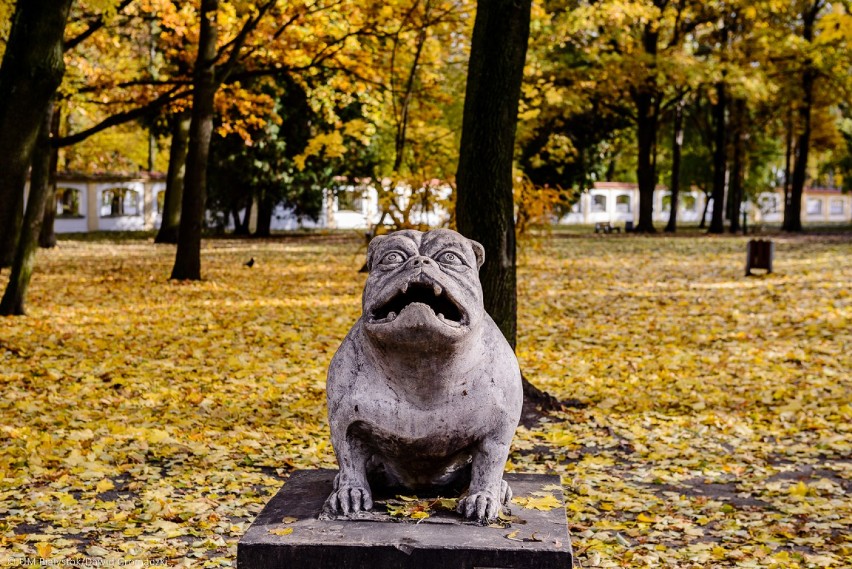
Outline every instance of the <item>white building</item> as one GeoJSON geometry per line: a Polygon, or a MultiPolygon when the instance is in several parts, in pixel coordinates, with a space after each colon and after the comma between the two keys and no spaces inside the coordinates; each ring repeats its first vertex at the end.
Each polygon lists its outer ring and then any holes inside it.
{"type": "MultiPolygon", "coordinates": [[[[160,225],[166,181],[162,175],[143,174],[137,177],[61,176],[57,182],[55,232],[60,233],[102,231],[131,231],[156,229],[160,225]]],[[[297,217],[291,209],[279,205],[274,211],[271,228],[280,231],[304,228],[365,229],[379,223],[382,217],[377,188],[367,185],[351,185],[325,191],[322,212],[317,221],[297,217]]],[[[635,183],[599,182],[581,196],[570,212],[557,221],[563,224],[592,224],[602,222],[622,225],[628,221],[638,222],[639,191],[635,183]]],[[[399,209],[407,209],[410,223],[436,227],[445,224],[450,216],[441,203],[451,196],[451,188],[436,181],[428,189],[429,199],[421,199],[407,187],[396,187],[393,196],[399,209]]],[[[852,194],[844,194],[838,189],[806,188],[803,198],[803,223],[852,222],[852,194]]],[[[751,222],[781,223],[783,216],[783,191],[761,193],[756,203],[747,205],[751,222]]],[[[702,191],[692,189],[680,192],[678,219],[681,223],[699,222],[707,199],[702,191]]],[[[660,186],[654,194],[654,222],[665,223],[669,218],[670,192],[660,186]]],[[[707,213],[709,221],[713,205],[711,200],[707,213]]]]}

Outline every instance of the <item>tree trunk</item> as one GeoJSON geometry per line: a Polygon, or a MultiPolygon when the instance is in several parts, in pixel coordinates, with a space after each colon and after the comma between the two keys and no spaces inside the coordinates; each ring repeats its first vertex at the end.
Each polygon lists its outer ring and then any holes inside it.
{"type": "MultiPolygon", "coordinates": [[[[801,232],[803,228],[801,218],[802,198],[807,175],[810,136],[812,127],[811,122],[811,114],[813,102],[813,89],[816,78],[816,71],[807,63],[802,75],[802,93],[803,97],[799,112],[799,120],[801,124],[801,131],[796,141],[795,160],[790,191],[790,200],[789,207],[785,209],[785,221],[783,229],[790,232],[801,232]]],[[[824,5],[823,1],[818,0],[813,3],[808,3],[802,14],[803,26],[803,38],[810,46],[814,37],[814,28],[818,13],[824,5]]]]}
{"type": "Polygon", "coordinates": [[[704,194],[705,194],[704,206],[702,212],[701,220],[700,221],[699,228],[702,229],[706,227],[706,217],[709,206],[712,199],[712,194],[708,194],[705,190],[704,194]]]}
{"type": "Polygon", "coordinates": [[[459,232],[484,245],[486,253],[480,276],[483,287],[485,307],[512,346],[516,345],[516,254],[512,168],[518,107],[530,26],[531,0],[479,0],[474,25],[465,98],[457,180],[456,220],[459,232]]]}
{"type": "Polygon", "coordinates": [[[274,202],[264,191],[258,201],[258,211],[256,228],[254,233],[254,237],[269,237],[271,234],[271,221],[274,208],[274,202]]]}
{"type": "MultiPolygon", "coordinates": [[[[517,326],[516,249],[515,235],[512,168],[518,108],[529,34],[532,0],[479,0],[475,19],[467,79],[457,180],[456,222],[459,232],[482,244],[486,251],[484,264],[480,271],[485,307],[513,348],[516,344],[517,326]]],[[[552,398],[522,378],[525,399],[551,408],[557,405],[552,398]]]]}
{"type": "Polygon", "coordinates": [[[726,90],[724,82],[718,82],[716,86],[717,100],[712,109],[714,124],[713,186],[712,192],[713,206],[712,217],[708,233],[720,234],[724,232],[724,226],[725,182],[727,165],[726,154],[726,126],[725,122],[726,102],[726,90]]]}
{"type": "Polygon", "coordinates": [[[671,192],[670,213],[668,222],[665,231],[673,233],[676,232],[677,218],[677,214],[679,202],[680,170],[681,154],[683,142],[683,105],[681,100],[675,107],[672,146],[672,166],[670,192],[671,192]]]}
{"type": "MultiPolygon", "coordinates": [[[[41,135],[37,141],[35,152],[36,160],[42,152],[49,156],[48,193],[46,199],[39,239],[39,247],[44,248],[52,248],[56,246],[57,240],[54,227],[56,214],[56,188],[58,161],[58,148],[51,144],[43,149],[38,145],[38,141],[42,138],[41,135]]],[[[49,143],[58,136],[61,122],[61,111],[59,105],[53,105],[50,118],[50,132],[47,139],[49,143]]]]}
{"type": "Polygon", "coordinates": [[[181,207],[181,215],[176,256],[171,278],[181,280],[201,280],[200,259],[201,237],[205,211],[207,166],[213,126],[215,94],[218,86],[215,75],[215,61],[217,54],[217,38],[218,32],[216,20],[219,4],[218,0],[202,0],[200,24],[199,49],[195,65],[192,113],[186,169],[186,175],[181,207]]]}
{"type": "Polygon", "coordinates": [[[161,224],[154,243],[163,243],[176,244],[178,239],[181,207],[184,185],[191,118],[190,114],[185,112],[171,117],[171,128],[172,132],[167,180],[161,219],[161,224]]]}
{"type": "Polygon", "coordinates": [[[650,60],[651,70],[645,84],[631,91],[636,110],[637,138],[637,180],[639,192],[639,216],[635,231],[642,233],[654,233],[656,230],[653,224],[653,203],[656,184],[656,143],[660,108],[659,91],[653,69],[656,65],[656,57],[658,49],[659,33],[656,28],[650,25],[645,25],[642,36],[643,50],[650,60]]]}
{"type": "Polygon", "coordinates": [[[792,172],[793,136],[793,109],[792,105],[788,111],[785,153],[784,185],[783,189],[784,203],[783,218],[782,227],[786,227],[789,223],[790,203],[790,192],[792,172]]]}
{"type": "Polygon", "coordinates": [[[43,216],[49,194],[51,163],[51,154],[49,150],[53,110],[53,103],[49,101],[37,139],[36,148],[49,151],[40,153],[33,161],[29,196],[20,236],[17,242],[10,278],[0,304],[0,316],[24,315],[26,294],[34,267],[43,216]]]}
{"type": "Polygon", "coordinates": [[[738,233],[740,229],[741,206],[743,198],[744,157],[745,131],[745,101],[741,99],[735,99],[731,104],[732,117],[733,155],[730,175],[728,200],[730,205],[730,224],[729,229],[730,233],[738,233]]]}
{"type": "Polygon", "coordinates": [[[48,106],[64,74],[63,49],[63,36],[69,10],[72,0],[29,0],[16,3],[11,29],[0,69],[0,268],[11,265],[16,255],[16,247],[23,217],[23,201],[27,172],[31,164],[33,149],[48,106]]]}
{"type": "Polygon", "coordinates": [[[637,112],[637,141],[638,145],[637,164],[637,178],[639,193],[639,217],[637,225],[634,231],[652,233],[656,231],[653,224],[653,197],[656,184],[653,160],[654,143],[656,138],[657,119],[651,93],[639,93],[634,96],[637,112]]]}
{"type": "Polygon", "coordinates": [[[785,209],[785,222],[783,229],[790,232],[801,232],[803,228],[801,219],[802,211],[802,198],[807,175],[809,148],[809,142],[811,131],[811,113],[813,93],[814,73],[806,70],[803,80],[803,86],[804,98],[799,112],[802,130],[797,139],[795,151],[795,160],[790,190],[789,208],[785,209]]]}

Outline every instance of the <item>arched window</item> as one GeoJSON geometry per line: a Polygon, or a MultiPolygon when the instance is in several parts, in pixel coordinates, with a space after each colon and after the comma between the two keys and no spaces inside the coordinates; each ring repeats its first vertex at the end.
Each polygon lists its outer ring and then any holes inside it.
{"type": "Polygon", "coordinates": [[[607,212],[606,201],[606,196],[602,195],[593,195],[592,198],[592,205],[591,209],[593,213],[596,212],[607,212]]]}
{"type": "Polygon", "coordinates": [[[697,204],[696,199],[693,195],[685,195],[682,200],[683,207],[684,211],[689,212],[695,212],[697,208],[697,204]]]}
{"type": "Polygon", "coordinates": [[[631,213],[631,200],[629,195],[621,195],[617,196],[616,201],[616,213],[631,213]]]}
{"type": "Polygon", "coordinates": [[[60,218],[69,218],[82,217],[81,204],[81,194],[80,190],[73,188],[56,188],[56,216],[60,218]]]}
{"type": "Polygon", "coordinates": [[[103,191],[101,196],[100,213],[100,217],[111,217],[134,216],[140,215],[140,207],[139,192],[126,188],[112,188],[103,191]]]}

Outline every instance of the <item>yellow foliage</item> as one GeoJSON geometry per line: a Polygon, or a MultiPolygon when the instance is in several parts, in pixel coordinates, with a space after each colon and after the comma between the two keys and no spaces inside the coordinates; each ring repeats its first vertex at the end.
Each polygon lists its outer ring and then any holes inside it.
{"type": "MultiPolygon", "coordinates": [[[[558,412],[516,434],[510,458],[513,471],[561,474],[575,554],[586,565],[635,567],[812,566],[845,567],[851,551],[843,537],[852,515],[848,492],[852,379],[852,243],[848,235],[776,237],[775,274],[751,278],[741,276],[746,238],[599,236],[553,234],[525,251],[519,266],[518,356],[526,378],[560,399],[574,398],[589,407],[558,412]]],[[[0,566],[22,555],[48,554],[52,560],[72,559],[81,553],[166,560],[171,566],[192,558],[200,564],[228,564],[236,558],[236,541],[293,468],[335,468],[326,417],[324,379],[329,359],[359,313],[364,241],[357,235],[259,241],[210,240],[201,252],[208,281],[178,284],[167,280],[174,252],[143,240],[61,239],[58,248],[41,252],[29,299],[30,316],[0,319],[0,508],[0,566]]],[[[436,517],[458,503],[450,499],[398,501],[394,506],[436,517]]],[[[556,501],[558,488],[548,487],[527,499],[556,501]]],[[[281,520],[275,531],[299,527],[281,520]]],[[[516,505],[514,515],[535,514],[516,505]]],[[[516,539],[530,539],[521,527],[516,539]]]]}

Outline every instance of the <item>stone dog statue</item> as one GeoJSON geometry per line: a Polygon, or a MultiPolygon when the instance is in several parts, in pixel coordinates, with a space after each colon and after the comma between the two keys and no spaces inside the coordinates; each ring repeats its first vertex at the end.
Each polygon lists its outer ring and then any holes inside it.
{"type": "Polygon", "coordinates": [[[466,495],[459,501],[458,510],[467,517],[481,521],[494,519],[513,494],[502,477],[511,441],[520,417],[522,402],[521,376],[515,354],[494,322],[485,311],[478,271],[484,260],[483,246],[448,229],[424,232],[407,230],[373,238],[367,254],[368,277],[363,294],[362,313],[334,356],[328,372],[327,397],[332,441],[340,469],[323,510],[328,513],[345,515],[373,508],[371,483],[380,487],[437,492],[443,489],[469,487],[466,495]]]}

